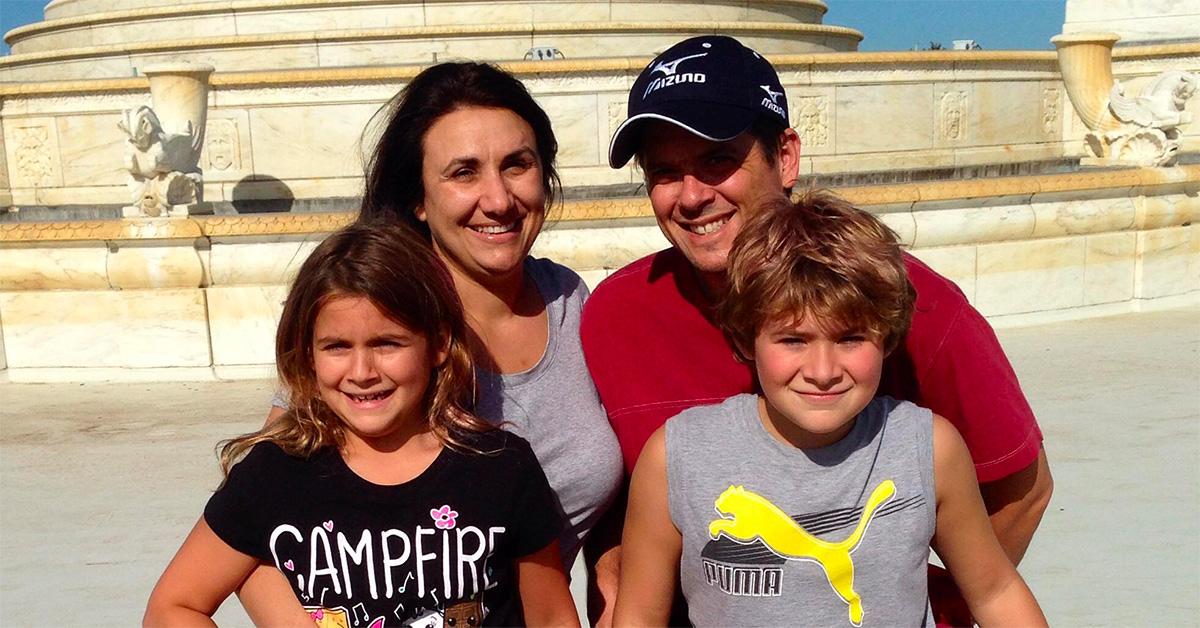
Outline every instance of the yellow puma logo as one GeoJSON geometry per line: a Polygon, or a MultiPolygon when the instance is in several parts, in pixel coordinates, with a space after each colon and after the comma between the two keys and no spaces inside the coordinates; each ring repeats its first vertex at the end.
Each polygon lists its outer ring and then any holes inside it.
{"type": "Polygon", "coordinates": [[[813,536],[769,500],[741,486],[731,486],[720,494],[715,503],[716,510],[724,517],[709,523],[709,536],[717,540],[721,534],[739,543],[750,543],[758,539],[774,552],[787,559],[815,561],[821,565],[833,589],[849,606],[849,621],[855,626],[861,626],[863,615],[861,597],[853,590],[854,568],[850,554],[855,550],[876,510],[896,494],[895,483],[885,479],[869,496],[857,525],[851,534],[841,542],[831,543],[813,536]]]}

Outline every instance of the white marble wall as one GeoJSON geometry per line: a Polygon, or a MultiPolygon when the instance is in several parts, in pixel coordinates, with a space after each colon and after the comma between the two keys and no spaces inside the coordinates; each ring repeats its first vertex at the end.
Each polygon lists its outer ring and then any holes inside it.
{"type": "Polygon", "coordinates": [[[1066,0],[1066,7],[1063,33],[1094,32],[1114,32],[1121,36],[1123,42],[1152,43],[1179,40],[1196,40],[1200,35],[1200,4],[1187,0],[1066,0]]]}
{"type": "MultiPolygon", "coordinates": [[[[934,168],[1055,159],[1082,153],[1083,128],[1074,118],[1052,58],[925,59],[908,55],[889,61],[878,55],[858,54],[853,62],[780,61],[779,68],[789,94],[790,118],[803,140],[802,169],[803,174],[934,168]]],[[[343,80],[276,84],[227,80],[212,90],[203,164],[206,200],[225,201],[280,195],[303,199],[354,196],[361,191],[362,154],[372,146],[372,133],[363,131],[380,106],[405,84],[403,79],[368,80],[350,71],[343,80]]],[[[4,155],[0,162],[0,197],[5,177],[15,205],[122,204],[128,201],[122,162],[125,137],[115,126],[120,110],[148,102],[147,94],[116,87],[92,92],[4,94],[0,85],[0,116],[4,155]]],[[[624,117],[628,89],[637,70],[579,62],[578,70],[518,73],[550,115],[560,139],[559,168],[568,187],[637,182],[639,174],[631,167],[612,172],[604,160],[611,134],[624,117]]],[[[1136,91],[1157,73],[1172,66],[1200,71],[1200,55],[1182,52],[1173,56],[1117,58],[1117,76],[1136,91]]],[[[1184,150],[1200,150],[1200,122],[1184,126],[1184,150]]],[[[1200,120],[1200,98],[1192,98],[1187,107],[1200,120]]]]}
{"type": "MultiPolygon", "coordinates": [[[[780,63],[781,73],[789,93],[791,120],[804,140],[802,171],[819,173],[942,167],[1055,158],[1062,156],[1062,92],[1054,87],[1055,67],[1050,59],[1032,64],[1024,60],[988,62],[982,69],[954,62],[868,61],[830,66],[780,63]]],[[[274,85],[228,82],[213,87],[203,156],[206,200],[225,201],[266,196],[276,189],[299,199],[358,195],[363,151],[370,148],[372,135],[363,131],[379,107],[405,84],[401,79],[386,81],[356,79],[351,72],[344,81],[274,85]]],[[[127,89],[96,93],[0,95],[0,122],[13,202],[18,205],[115,204],[128,202],[122,162],[125,138],[115,125],[121,110],[147,101],[147,96],[127,89]]],[[[639,176],[632,167],[610,171],[605,158],[611,134],[624,117],[628,90],[637,68],[519,74],[551,116],[560,141],[559,168],[568,187],[636,182],[639,176]]]]}

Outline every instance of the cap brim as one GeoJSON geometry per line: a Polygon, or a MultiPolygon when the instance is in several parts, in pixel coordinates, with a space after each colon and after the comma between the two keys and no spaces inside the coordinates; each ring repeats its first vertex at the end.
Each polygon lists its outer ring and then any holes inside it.
{"type": "Polygon", "coordinates": [[[618,169],[624,166],[637,151],[640,138],[640,131],[645,122],[655,120],[673,124],[703,139],[717,142],[731,140],[749,128],[757,116],[758,111],[732,105],[689,101],[657,103],[654,111],[634,115],[621,124],[613,135],[609,150],[609,164],[611,168],[618,169]]]}

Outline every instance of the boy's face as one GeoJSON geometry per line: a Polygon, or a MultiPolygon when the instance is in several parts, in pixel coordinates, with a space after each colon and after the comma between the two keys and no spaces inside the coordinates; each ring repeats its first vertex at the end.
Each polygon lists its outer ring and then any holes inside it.
{"type": "Polygon", "coordinates": [[[848,433],[856,416],[873,398],[879,386],[885,352],[880,339],[861,330],[821,329],[810,316],[798,322],[787,320],[771,322],[764,325],[755,338],[753,358],[765,399],[763,419],[769,431],[796,447],[808,449],[822,447],[835,443],[848,433]]]}

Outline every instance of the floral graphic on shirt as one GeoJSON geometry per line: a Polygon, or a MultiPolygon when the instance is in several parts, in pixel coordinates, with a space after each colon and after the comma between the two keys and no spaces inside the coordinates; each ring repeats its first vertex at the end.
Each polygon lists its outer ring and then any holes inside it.
{"type": "Polygon", "coordinates": [[[431,509],[430,514],[433,520],[436,528],[445,530],[454,529],[456,524],[456,519],[460,513],[451,509],[450,505],[444,505],[437,509],[431,509]]]}
{"type": "MultiPolygon", "coordinates": [[[[314,622],[317,628],[351,628],[351,626],[362,626],[368,617],[364,608],[360,608],[356,607],[357,614],[361,614],[362,620],[351,619],[352,613],[343,607],[330,608],[316,607],[304,607],[314,622]]],[[[384,628],[386,617],[377,617],[365,628],[384,628]]]]}

